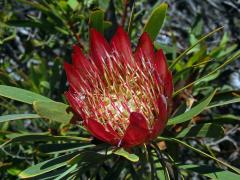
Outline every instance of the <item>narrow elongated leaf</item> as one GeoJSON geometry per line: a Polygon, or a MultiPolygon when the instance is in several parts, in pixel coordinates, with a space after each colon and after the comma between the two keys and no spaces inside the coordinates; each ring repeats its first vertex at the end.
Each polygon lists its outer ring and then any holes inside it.
{"type": "Polygon", "coordinates": [[[228,123],[240,121],[240,116],[237,116],[230,114],[226,115],[215,116],[213,120],[211,120],[215,123],[228,123]]]}
{"type": "Polygon", "coordinates": [[[33,2],[26,0],[17,0],[18,2],[26,4],[35,8],[45,13],[49,13],[50,12],[49,9],[37,2],[33,2]]]}
{"type": "Polygon", "coordinates": [[[39,21],[27,20],[11,20],[7,22],[8,25],[18,27],[25,27],[38,28],[44,31],[46,31],[50,33],[55,33],[60,32],[66,35],[70,34],[69,33],[68,31],[63,28],[65,27],[61,28],[57,26],[53,23],[46,20],[39,21]],[[51,26],[53,28],[44,28],[47,26],[51,26]]]}
{"type": "Polygon", "coordinates": [[[63,103],[57,102],[51,101],[53,102],[38,101],[34,101],[33,105],[34,109],[37,113],[39,115],[44,118],[54,121],[62,123],[69,123],[69,122],[73,116],[72,112],[71,112],[67,110],[69,106],[63,103]]]}
{"type": "Polygon", "coordinates": [[[34,178],[29,178],[29,180],[34,180],[32,179],[37,180],[56,180],[56,178],[60,177],[62,175],[71,168],[73,167],[69,167],[65,166],[67,167],[63,167],[53,171],[39,175],[32,177],[34,178]]]}
{"type": "Polygon", "coordinates": [[[163,169],[162,165],[159,160],[156,156],[153,156],[153,158],[155,162],[156,172],[156,176],[160,179],[165,179],[164,168],[163,169]]]}
{"type": "Polygon", "coordinates": [[[63,25],[64,18],[60,17],[58,12],[57,12],[55,7],[53,8],[47,3],[41,2],[43,3],[38,3],[37,1],[21,0],[16,0],[19,1],[21,3],[26,4],[40,11],[45,14],[52,19],[54,23],[58,24],[59,26],[63,25]]]}
{"type": "Polygon", "coordinates": [[[232,100],[236,98],[240,98],[240,90],[232,90],[228,91],[225,91],[217,93],[216,94],[213,99],[210,105],[213,104],[217,103],[221,101],[228,101],[232,100]]]}
{"type": "Polygon", "coordinates": [[[165,18],[168,5],[165,3],[161,3],[159,6],[154,9],[150,17],[144,27],[143,32],[147,32],[150,37],[152,41],[154,41],[158,34],[163,24],[165,18]]]}
{"type": "Polygon", "coordinates": [[[94,163],[94,164],[96,163],[103,162],[105,159],[106,161],[107,155],[101,154],[97,152],[93,151],[83,151],[85,152],[81,152],[72,158],[68,161],[68,164],[71,165],[81,162],[82,163],[94,163]]]}
{"type": "Polygon", "coordinates": [[[11,138],[11,139],[0,145],[0,149],[1,148],[11,143],[22,142],[27,143],[25,142],[30,142],[47,141],[64,141],[68,142],[72,141],[85,142],[89,142],[92,140],[89,138],[78,137],[66,136],[55,136],[49,135],[48,131],[47,133],[43,133],[25,134],[15,133],[17,134],[11,134],[7,135],[7,138],[11,138]]]}
{"type": "Polygon", "coordinates": [[[173,69],[178,62],[189,52],[195,47],[198,45],[207,38],[209,37],[218,31],[222,30],[223,28],[224,27],[219,27],[221,28],[218,28],[214,30],[200,38],[197,42],[187,49],[176,58],[169,67],[171,69],[173,69]]]}
{"type": "Polygon", "coordinates": [[[65,171],[60,175],[56,178],[53,180],[61,180],[62,179],[72,172],[76,169],[77,169],[78,165],[76,164],[70,167],[70,168],[65,171]]]}
{"type": "Polygon", "coordinates": [[[132,6],[130,18],[129,19],[127,31],[129,35],[131,34],[133,21],[134,17],[134,16],[135,2],[136,1],[134,1],[132,6]]]}
{"type": "Polygon", "coordinates": [[[216,91],[214,91],[210,96],[200,103],[188,111],[178,116],[172,118],[168,121],[167,125],[171,125],[185,122],[189,120],[195,116],[201,113],[208,105],[212,99],[216,91]]]}
{"type": "Polygon", "coordinates": [[[215,124],[207,123],[205,124],[199,124],[192,127],[187,128],[181,131],[176,137],[176,138],[193,137],[203,137],[216,138],[220,138],[224,136],[224,129],[220,126],[215,124]]]}
{"type": "Polygon", "coordinates": [[[92,147],[96,146],[94,144],[78,143],[62,143],[60,144],[43,144],[39,146],[39,150],[44,153],[60,153],[68,151],[77,150],[81,150],[92,147]]]}
{"type": "Polygon", "coordinates": [[[89,23],[90,27],[93,28],[94,28],[99,32],[103,33],[104,27],[104,11],[100,10],[95,10],[97,11],[93,11],[90,16],[89,23]]]}
{"type": "Polygon", "coordinates": [[[122,148],[118,149],[118,150],[114,152],[114,154],[125,157],[127,159],[133,162],[135,162],[139,161],[139,157],[137,155],[133,154],[130,153],[126,151],[122,148]]]}
{"type": "Polygon", "coordinates": [[[48,160],[35,165],[31,166],[20,173],[19,176],[21,178],[30,178],[55,170],[66,165],[67,165],[67,161],[73,157],[77,154],[79,153],[77,152],[75,152],[70,154],[59,156],[59,157],[48,160]]]}
{"type": "Polygon", "coordinates": [[[235,180],[240,179],[240,175],[238,175],[232,172],[225,170],[213,167],[212,167],[205,165],[197,165],[189,164],[187,165],[178,165],[179,168],[187,171],[196,172],[199,174],[203,175],[212,179],[219,180],[235,180]]]}
{"type": "Polygon", "coordinates": [[[220,160],[215,157],[208,154],[190,145],[185,142],[175,138],[174,138],[158,137],[158,140],[162,140],[167,141],[178,143],[186,147],[187,148],[192,149],[190,150],[194,151],[200,155],[204,156],[213,160],[227,167],[233,171],[240,175],[240,169],[229,164],[225,162],[220,160]]]}
{"type": "Polygon", "coordinates": [[[8,25],[18,27],[26,27],[39,28],[43,28],[43,24],[39,23],[41,22],[36,22],[28,20],[11,20],[7,22],[8,25]]]}
{"type": "Polygon", "coordinates": [[[216,103],[210,104],[210,105],[205,108],[208,109],[215,107],[226,105],[234,103],[239,103],[240,102],[240,98],[234,98],[234,99],[226,101],[224,101],[216,103]]]}
{"type": "Polygon", "coordinates": [[[11,121],[13,120],[28,119],[33,119],[40,118],[40,116],[36,114],[10,114],[12,115],[8,115],[0,116],[0,123],[3,122],[11,121]]]}
{"type": "Polygon", "coordinates": [[[240,57],[240,51],[237,51],[236,53],[226,60],[226,61],[216,68],[212,70],[212,71],[205,75],[192,82],[185,86],[177,90],[173,93],[173,96],[175,96],[185,89],[186,89],[194,85],[195,84],[203,81],[210,76],[216,72],[221,69],[228,64],[239,57],[240,57]]]}
{"type": "Polygon", "coordinates": [[[20,101],[26,103],[31,104],[35,101],[48,101],[48,102],[52,101],[52,100],[48,98],[33,92],[26,90],[10,86],[2,85],[0,85],[0,96],[6,97],[15,100],[20,101]]]}

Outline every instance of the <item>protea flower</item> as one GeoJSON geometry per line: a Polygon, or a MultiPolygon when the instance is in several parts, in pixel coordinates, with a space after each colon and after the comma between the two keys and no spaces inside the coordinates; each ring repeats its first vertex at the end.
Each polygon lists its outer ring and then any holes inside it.
{"type": "Polygon", "coordinates": [[[132,52],[129,38],[123,28],[119,27],[110,42],[107,42],[103,36],[94,29],[90,29],[90,50],[89,55],[84,55],[78,46],[73,46],[72,61],[72,65],[67,63],[64,64],[70,88],[65,94],[68,101],[73,110],[82,120],[83,125],[92,135],[98,139],[118,147],[131,147],[147,143],[163,131],[168,118],[169,104],[173,91],[172,76],[167,66],[166,59],[161,49],[155,52],[153,45],[147,33],[143,33],[141,37],[134,53],[132,52]]]}

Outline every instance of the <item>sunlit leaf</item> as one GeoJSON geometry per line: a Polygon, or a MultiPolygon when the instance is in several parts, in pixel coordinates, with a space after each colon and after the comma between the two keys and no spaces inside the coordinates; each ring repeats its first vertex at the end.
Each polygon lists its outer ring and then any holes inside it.
{"type": "Polygon", "coordinates": [[[42,101],[53,102],[52,100],[48,98],[33,92],[27,90],[14,87],[4,85],[0,85],[0,96],[2,96],[15,100],[30,104],[33,104],[34,101],[42,101]]]}
{"type": "Polygon", "coordinates": [[[63,103],[57,102],[52,102],[38,101],[34,101],[33,105],[35,110],[39,116],[40,115],[43,119],[44,118],[54,121],[62,123],[69,123],[69,122],[73,116],[72,112],[68,111],[68,108],[69,106],[63,103]]]}
{"type": "Polygon", "coordinates": [[[139,157],[137,155],[133,154],[132,154],[128,152],[122,148],[119,149],[114,152],[114,154],[125,157],[127,159],[133,162],[135,162],[139,161],[139,157]]]}
{"type": "Polygon", "coordinates": [[[76,169],[77,169],[78,165],[76,164],[72,166],[66,170],[64,172],[54,179],[55,180],[60,180],[67,176],[69,174],[76,169]]]}
{"type": "Polygon", "coordinates": [[[33,119],[40,118],[40,116],[36,114],[10,114],[12,115],[8,115],[0,116],[0,123],[3,122],[11,121],[13,120],[28,119],[33,119]]]}
{"type": "Polygon", "coordinates": [[[191,119],[195,116],[199,114],[208,106],[216,92],[215,90],[211,95],[201,102],[186,112],[182,114],[172,118],[168,121],[167,125],[170,125],[182,123],[187,121],[191,119]]]}
{"type": "Polygon", "coordinates": [[[74,10],[76,10],[79,5],[79,2],[76,0],[68,0],[67,2],[70,7],[74,10]]]}
{"type": "Polygon", "coordinates": [[[51,159],[37,164],[32,166],[31,166],[20,173],[19,176],[21,178],[30,178],[46,173],[57,169],[66,165],[67,165],[67,161],[76,155],[79,152],[74,152],[69,154],[60,156],[56,158],[51,159]]]}
{"type": "Polygon", "coordinates": [[[231,100],[219,102],[217,103],[211,104],[207,107],[205,108],[207,109],[215,107],[222,106],[234,103],[239,103],[240,102],[240,98],[236,98],[231,100]]]}

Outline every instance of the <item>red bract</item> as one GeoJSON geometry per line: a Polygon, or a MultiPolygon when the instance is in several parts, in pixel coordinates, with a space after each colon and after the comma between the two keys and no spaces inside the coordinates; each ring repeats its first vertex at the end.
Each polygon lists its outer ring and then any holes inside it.
{"type": "Polygon", "coordinates": [[[88,56],[84,55],[78,46],[73,46],[72,60],[72,64],[65,63],[64,65],[70,87],[68,92],[65,93],[67,99],[75,113],[81,117],[83,124],[90,133],[98,139],[116,146],[131,147],[146,143],[155,138],[158,134],[162,132],[166,124],[169,105],[173,91],[172,76],[167,66],[166,59],[161,49],[155,52],[153,45],[147,33],[143,33],[134,54],[132,51],[129,38],[126,32],[120,26],[109,44],[102,35],[94,29],[90,29],[90,52],[88,56]]]}

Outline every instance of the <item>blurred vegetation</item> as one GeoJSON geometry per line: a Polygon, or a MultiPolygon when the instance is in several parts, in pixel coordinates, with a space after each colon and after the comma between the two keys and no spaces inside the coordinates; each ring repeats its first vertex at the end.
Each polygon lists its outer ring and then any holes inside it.
{"type": "MultiPolygon", "coordinates": [[[[236,1],[207,1],[191,1],[185,0],[181,1],[167,0],[167,4],[169,5],[164,25],[155,38],[154,44],[156,49],[163,48],[174,76],[175,89],[172,119],[200,104],[204,98],[206,106],[202,108],[203,113],[197,113],[187,121],[169,124],[162,136],[182,139],[193,147],[197,148],[234,166],[240,168],[239,153],[240,135],[239,123],[240,117],[240,105],[234,102],[240,102],[240,66],[239,59],[240,25],[240,4],[236,1]],[[208,94],[214,95],[211,102],[206,104],[206,97],[212,97],[208,94]],[[191,129],[192,125],[196,125],[195,129],[191,129]],[[216,94],[211,93],[217,89],[216,94]]],[[[63,93],[67,89],[66,76],[63,67],[63,61],[71,61],[71,48],[73,44],[78,44],[83,47],[84,51],[88,52],[88,38],[89,26],[94,27],[103,32],[108,40],[113,35],[118,25],[122,25],[128,32],[134,47],[146,24],[153,9],[159,6],[162,1],[137,0],[133,1],[119,0],[120,1],[105,0],[1,0],[0,5],[0,84],[25,89],[47,97],[53,100],[66,103],[63,93]]],[[[58,156],[71,151],[68,157],[60,159],[55,172],[41,176],[37,179],[43,179],[47,177],[50,179],[69,170],[69,178],[79,177],[83,178],[90,177],[110,179],[118,176],[127,179],[137,179],[140,171],[143,179],[149,177],[148,170],[144,170],[139,164],[133,165],[127,161],[117,163],[119,156],[112,160],[107,159],[106,163],[102,162],[102,154],[93,152],[102,152],[102,147],[94,146],[92,151],[86,152],[79,170],[75,165],[58,169],[64,161],[71,159],[77,155],[74,151],[81,146],[89,148],[88,139],[80,139],[89,137],[88,133],[80,127],[41,118],[34,119],[27,118],[23,120],[0,122],[0,145],[0,162],[0,179],[16,179],[20,172],[33,165],[58,156]],[[77,141],[72,137],[80,137],[77,141]],[[65,140],[63,136],[69,136],[65,140]],[[89,162],[85,164],[86,158],[89,162]],[[50,138],[54,136],[54,141],[50,138]]],[[[163,153],[167,152],[175,162],[184,164],[184,166],[179,165],[180,169],[188,169],[186,164],[203,165],[199,170],[186,170],[194,173],[185,173],[181,172],[181,176],[191,177],[196,176],[200,178],[213,177],[204,170],[206,164],[214,168],[222,168],[222,164],[217,163],[212,159],[202,158],[190,148],[184,148],[184,145],[176,149],[177,143],[171,140],[160,139],[163,153]]],[[[26,104],[0,96],[0,115],[34,113],[36,108],[32,108],[31,103],[26,104]]],[[[146,159],[143,149],[135,149],[134,153],[143,155],[139,157],[143,163],[146,159]]],[[[48,107],[52,109],[55,105],[50,103],[48,107]]],[[[226,177],[225,173],[221,178],[226,177]]]]}

